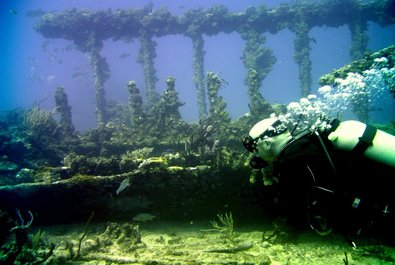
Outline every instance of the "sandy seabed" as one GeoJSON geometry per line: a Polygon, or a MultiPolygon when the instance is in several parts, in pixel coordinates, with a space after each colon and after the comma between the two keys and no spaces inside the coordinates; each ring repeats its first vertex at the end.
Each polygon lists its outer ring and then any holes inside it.
{"type": "Polygon", "coordinates": [[[360,239],[357,243],[357,248],[353,248],[341,235],[332,234],[322,237],[311,231],[296,231],[285,226],[269,224],[265,225],[244,225],[236,228],[231,239],[224,233],[213,230],[210,222],[201,222],[177,223],[158,221],[140,223],[111,223],[90,224],[87,234],[82,241],[79,258],[75,260],[75,256],[81,236],[84,234],[85,224],[48,226],[36,228],[44,232],[43,241],[55,243],[55,247],[53,255],[47,262],[59,260],[53,264],[175,264],[255,264],[259,265],[274,264],[326,264],[395,264],[395,248],[380,243],[376,240],[370,239],[360,239]],[[133,227],[138,230],[138,235],[132,231],[124,233],[121,231],[126,227],[133,227]],[[107,232],[110,225],[114,228],[112,233],[107,232]],[[137,242],[129,237],[137,237],[141,238],[137,242]]]}

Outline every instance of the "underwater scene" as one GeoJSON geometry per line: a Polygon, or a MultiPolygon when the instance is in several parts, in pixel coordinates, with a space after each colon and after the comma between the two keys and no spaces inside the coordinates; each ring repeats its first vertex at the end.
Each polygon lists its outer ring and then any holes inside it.
{"type": "Polygon", "coordinates": [[[255,265],[330,264],[395,264],[395,0],[195,0],[89,0],[3,0],[0,4],[1,33],[3,37],[0,47],[0,264],[244,264],[255,265]]]}

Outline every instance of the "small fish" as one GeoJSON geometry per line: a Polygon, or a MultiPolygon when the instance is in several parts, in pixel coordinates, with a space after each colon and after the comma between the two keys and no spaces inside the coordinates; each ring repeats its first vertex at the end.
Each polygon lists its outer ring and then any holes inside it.
{"type": "Polygon", "coordinates": [[[35,17],[44,16],[42,15],[46,14],[46,12],[40,9],[36,9],[32,10],[29,10],[28,13],[27,11],[25,15],[28,17],[35,17]]]}
{"type": "Polygon", "coordinates": [[[117,196],[118,195],[124,190],[128,187],[130,186],[130,182],[128,178],[124,179],[121,183],[119,187],[116,191],[117,196]]]}
{"type": "Polygon", "coordinates": [[[72,74],[72,78],[78,78],[84,76],[85,76],[85,74],[81,72],[76,72],[72,74]]]}
{"type": "Polygon", "coordinates": [[[310,41],[315,44],[317,43],[316,39],[314,38],[310,38],[310,41]]]}
{"type": "Polygon", "coordinates": [[[383,108],[379,107],[371,107],[367,109],[370,111],[383,111],[383,108]]]}
{"type": "Polygon", "coordinates": [[[11,9],[10,8],[9,13],[13,15],[17,15],[19,13],[15,10],[17,9],[11,9]]]}
{"type": "Polygon", "coordinates": [[[53,80],[57,77],[53,75],[49,75],[46,77],[46,81],[49,83],[53,81],[53,80]]]}
{"type": "Polygon", "coordinates": [[[121,40],[126,43],[130,43],[128,44],[133,43],[134,43],[134,42],[133,38],[132,38],[128,36],[124,36],[126,37],[122,37],[121,40]]]}
{"type": "Polygon", "coordinates": [[[122,53],[119,57],[122,59],[124,59],[130,56],[130,54],[126,53],[122,53]]]}
{"type": "Polygon", "coordinates": [[[157,216],[147,213],[140,213],[135,216],[134,216],[132,220],[134,221],[141,222],[153,221],[156,217],[157,216]]]}

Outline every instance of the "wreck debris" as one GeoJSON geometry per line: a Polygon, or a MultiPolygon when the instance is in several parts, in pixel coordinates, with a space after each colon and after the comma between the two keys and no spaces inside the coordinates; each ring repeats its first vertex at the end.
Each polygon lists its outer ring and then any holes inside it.
{"type": "MultiPolygon", "coordinates": [[[[87,10],[68,10],[62,13],[46,13],[36,26],[36,30],[46,38],[61,38],[73,41],[81,51],[89,53],[95,78],[97,109],[97,116],[99,125],[105,123],[107,119],[105,108],[106,104],[104,96],[104,83],[108,78],[109,70],[104,58],[99,53],[103,41],[111,38],[117,40],[125,38],[132,39],[140,39],[141,45],[139,61],[143,66],[146,86],[147,100],[147,106],[152,106],[158,99],[155,90],[155,85],[157,81],[156,71],[154,65],[156,43],[153,38],[168,35],[183,35],[191,38],[194,52],[193,56],[194,80],[197,92],[197,98],[199,109],[199,118],[203,118],[208,111],[205,103],[203,35],[211,36],[223,32],[227,34],[233,32],[238,32],[247,43],[244,53],[244,63],[248,72],[246,80],[250,91],[260,89],[261,82],[270,71],[275,59],[271,51],[261,45],[265,44],[263,33],[275,34],[284,29],[289,29],[295,33],[295,45],[294,57],[299,67],[299,75],[301,95],[305,96],[310,93],[311,85],[311,68],[309,31],[314,27],[321,27],[325,26],[337,28],[344,25],[349,25],[351,32],[351,48],[350,53],[353,59],[360,58],[366,50],[368,38],[366,31],[368,21],[384,26],[392,25],[394,20],[392,0],[380,1],[354,1],[328,0],[326,1],[297,1],[277,6],[269,9],[263,6],[247,8],[243,13],[230,13],[226,7],[219,5],[206,10],[191,10],[180,16],[175,16],[169,13],[166,8],[154,10],[152,4],[140,9],[92,12],[87,10]],[[248,48],[251,43],[258,45],[256,51],[260,54],[255,54],[248,48]],[[254,64],[248,57],[258,55],[254,64]],[[87,27],[80,27],[83,23],[87,27]]],[[[256,107],[257,102],[250,95],[250,108],[253,113],[260,109],[259,105],[265,105],[263,99],[256,107]]]]}

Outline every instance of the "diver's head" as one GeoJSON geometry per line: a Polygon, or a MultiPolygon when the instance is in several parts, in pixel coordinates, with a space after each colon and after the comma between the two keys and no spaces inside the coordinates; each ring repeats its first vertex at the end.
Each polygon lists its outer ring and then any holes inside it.
{"type": "Polygon", "coordinates": [[[257,156],[267,162],[270,163],[275,159],[285,144],[292,138],[290,133],[286,126],[277,118],[268,118],[261,121],[254,125],[250,131],[248,136],[243,139],[243,145],[248,151],[256,153],[257,156]]]}

